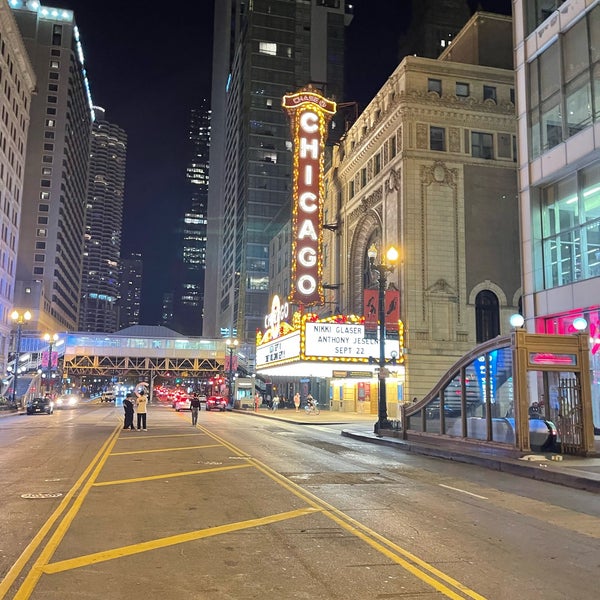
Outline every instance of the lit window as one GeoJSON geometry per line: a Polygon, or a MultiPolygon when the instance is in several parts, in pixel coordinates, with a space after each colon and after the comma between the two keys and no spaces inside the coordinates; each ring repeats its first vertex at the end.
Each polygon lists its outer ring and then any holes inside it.
{"type": "Polygon", "coordinates": [[[277,44],[269,42],[259,42],[259,53],[264,54],[275,56],[277,55],[277,44]]]}

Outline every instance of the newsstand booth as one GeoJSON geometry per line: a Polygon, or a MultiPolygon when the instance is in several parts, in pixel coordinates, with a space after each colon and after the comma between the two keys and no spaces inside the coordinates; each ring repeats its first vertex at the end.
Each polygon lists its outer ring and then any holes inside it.
{"type": "MultiPolygon", "coordinates": [[[[317,400],[321,409],[377,415],[379,344],[379,339],[365,339],[364,316],[338,315],[320,319],[313,313],[294,313],[292,323],[282,322],[257,334],[256,355],[256,372],[270,381],[277,390],[284,390],[286,397],[299,391],[303,405],[307,394],[311,393],[317,400]]],[[[401,334],[398,339],[385,339],[386,371],[386,388],[390,418],[399,418],[399,405],[403,400],[405,373],[401,334]]]]}

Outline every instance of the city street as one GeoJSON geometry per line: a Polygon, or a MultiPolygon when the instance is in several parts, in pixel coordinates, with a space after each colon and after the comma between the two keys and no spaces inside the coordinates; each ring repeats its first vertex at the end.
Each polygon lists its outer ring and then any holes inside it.
{"type": "Polygon", "coordinates": [[[92,403],[50,415],[16,415],[0,418],[0,501],[4,510],[0,528],[0,598],[33,599],[105,598],[118,599],[347,599],[435,598],[583,600],[596,598],[600,531],[600,508],[597,495],[467,465],[415,455],[342,437],[339,432],[354,425],[320,423],[301,425],[227,412],[201,412],[197,429],[192,427],[189,412],[178,413],[166,406],[149,406],[148,431],[122,431],[122,408],[92,403]]]}

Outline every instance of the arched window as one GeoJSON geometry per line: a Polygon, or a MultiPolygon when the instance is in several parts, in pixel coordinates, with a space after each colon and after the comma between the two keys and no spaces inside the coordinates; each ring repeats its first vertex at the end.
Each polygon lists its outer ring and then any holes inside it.
{"type": "Polygon", "coordinates": [[[478,344],[494,338],[500,334],[499,311],[499,302],[497,296],[492,292],[488,290],[483,290],[477,294],[475,302],[476,316],[476,340],[478,344]]]}

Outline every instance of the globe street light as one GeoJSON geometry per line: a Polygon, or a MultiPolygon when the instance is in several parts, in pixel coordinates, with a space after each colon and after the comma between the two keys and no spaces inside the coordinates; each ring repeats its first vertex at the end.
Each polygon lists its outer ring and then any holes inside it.
{"type": "Polygon", "coordinates": [[[20,347],[22,331],[22,325],[26,322],[30,320],[32,316],[30,312],[28,311],[21,313],[15,310],[10,314],[11,318],[17,325],[15,356],[13,381],[12,400],[12,404],[16,406],[18,374],[20,351],[20,347]]]}
{"type": "Polygon", "coordinates": [[[45,333],[43,339],[48,343],[49,347],[48,354],[47,377],[47,391],[49,395],[51,391],[52,365],[52,359],[53,345],[59,338],[58,334],[53,334],[45,333]]]}
{"type": "Polygon", "coordinates": [[[233,355],[238,343],[238,339],[227,339],[226,342],[227,348],[229,352],[229,366],[228,373],[229,395],[229,401],[231,405],[231,408],[233,408],[233,355]]]}
{"type": "Polygon", "coordinates": [[[381,430],[385,428],[389,425],[387,410],[386,385],[386,379],[387,371],[385,367],[386,363],[385,354],[385,292],[387,285],[387,275],[395,269],[395,264],[398,260],[399,254],[397,250],[392,246],[386,251],[385,262],[383,259],[379,264],[375,264],[377,257],[377,249],[374,243],[369,248],[367,253],[369,260],[371,270],[377,272],[379,281],[378,290],[378,301],[379,307],[378,311],[379,321],[379,374],[378,397],[378,420],[375,426],[374,430],[376,434],[380,434],[381,430]]]}

